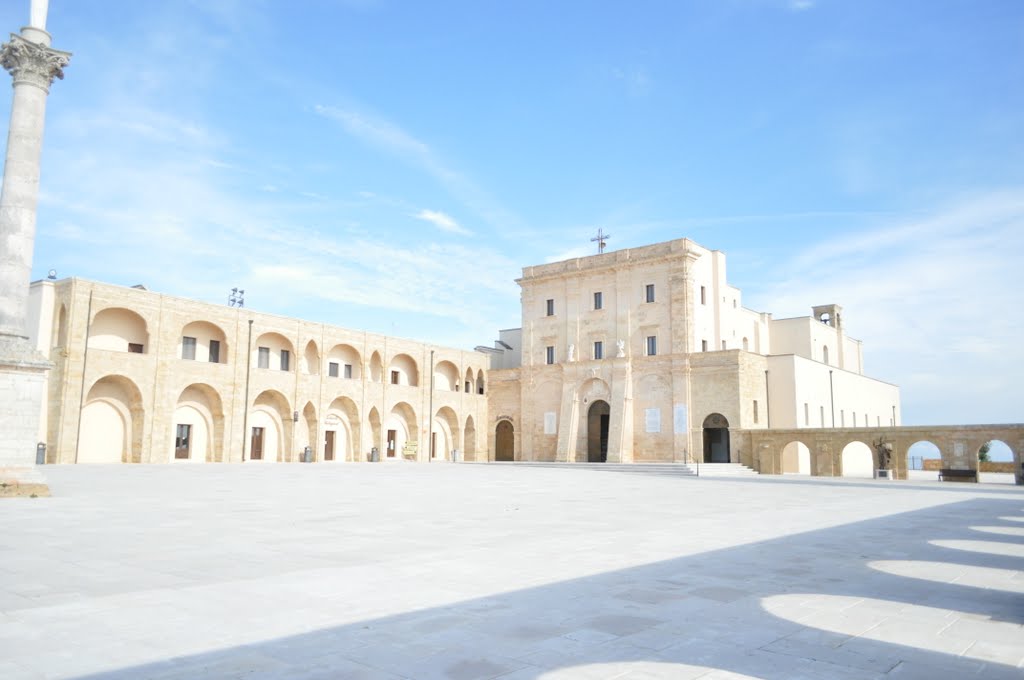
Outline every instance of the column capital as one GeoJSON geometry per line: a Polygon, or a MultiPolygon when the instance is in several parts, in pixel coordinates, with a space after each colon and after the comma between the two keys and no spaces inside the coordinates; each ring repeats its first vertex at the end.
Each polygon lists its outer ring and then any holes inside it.
{"type": "Polygon", "coordinates": [[[0,63],[13,77],[15,86],[21,83],[31,84],[47,92],[54,78],[63,79],[64,75],[63,70],[69,63],[71,54],[36,43],[12,33],[10,41],[0,46],[0,63]]]}

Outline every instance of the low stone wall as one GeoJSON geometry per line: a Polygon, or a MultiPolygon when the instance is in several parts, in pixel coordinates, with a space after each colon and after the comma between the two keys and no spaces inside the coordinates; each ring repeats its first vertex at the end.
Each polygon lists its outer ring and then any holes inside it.
{"type": "MultiPolygon", "coordinates": [[[[980,462],[980,472],[1014,473],[1014,464],[1011,462],[980,462]]],[[[941,459],[923,459],[923,469],[927,471],[939,471],[943,467],[941,459]]]]}

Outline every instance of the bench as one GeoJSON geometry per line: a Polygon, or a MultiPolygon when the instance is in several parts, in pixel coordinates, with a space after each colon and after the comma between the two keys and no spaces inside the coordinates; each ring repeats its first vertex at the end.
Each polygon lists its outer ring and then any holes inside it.
{"type": "Polygon", "coordinates": [[[977,471],[972,469],[952,469],[944,468],[939,471],[938,481],[970,481],[977,482],[977,471]]]}

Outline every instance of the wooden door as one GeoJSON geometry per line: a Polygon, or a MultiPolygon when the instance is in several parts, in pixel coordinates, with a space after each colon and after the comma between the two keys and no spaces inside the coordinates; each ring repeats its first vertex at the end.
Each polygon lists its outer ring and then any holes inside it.
{"type": "Polygon", "coordinates": [[[264,427],[252,427],[252,433],[250,451],[250,460],[262,460],[263,453],[264,431],[264,427]]]}
{"type": "Polygon", "coordinates": [[[327,430],[325,434],[324,461],[334,461],[335,431],[327,430]]]}

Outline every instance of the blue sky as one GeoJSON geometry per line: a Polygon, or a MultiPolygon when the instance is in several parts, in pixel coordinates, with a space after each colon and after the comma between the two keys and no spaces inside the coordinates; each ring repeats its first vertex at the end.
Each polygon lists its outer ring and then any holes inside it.
{"type": "MultiPolygon", "coordinates": [[[[747,306],[782,317],[808,314],[812,304],[841,303],[850,334],[864,341],[868,374],[901,385],[906,424],[1021,421],[1024,261],[1024,3],[1014,0],[692,0],[627,2],[402,2],[383,0],[164,0],[160,2],[51,0],[48,26],[56,47],[75,53],[64,80],[55,83],[49,101],[34,275],[81,276],[222,303],[233,286],[243,287],[253,309],[468,348],[493,341],[499,328],[519,326],[517,277],[523,266],[594,252],[589,238],[602,226],[616,249],[687,236],[728,254],[729,281],[743,289],[747,306]]],[[[29,0],[0,4],[0,21],[12,32],[27,22],[29,0]]]]}

